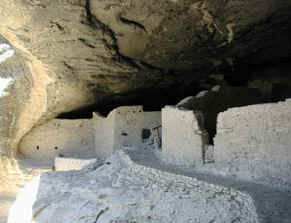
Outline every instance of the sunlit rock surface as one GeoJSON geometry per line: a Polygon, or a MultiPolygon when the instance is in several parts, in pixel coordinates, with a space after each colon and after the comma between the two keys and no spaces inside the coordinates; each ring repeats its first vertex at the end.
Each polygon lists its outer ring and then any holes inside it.
{"type": "Polygon", "coordinates": [[[151,222],[167,223],[172,222],[200,222],[204,223],[215,222],[233,222],[254,223],[258,222],[255,207],[250,196],[235,190],[213,185],[191,178],[163,172],[135,164],[124,152],[118,152],[108,159],[103,166],[90,165],[80,171],[46,173],[35,179],[22,190],[10,212],[8,223],[29,223],[36,222],[40,223],[49,222],[59,223],[68,222],[76,223],[103,222],[142,222],[146,223],[151,222]]]}

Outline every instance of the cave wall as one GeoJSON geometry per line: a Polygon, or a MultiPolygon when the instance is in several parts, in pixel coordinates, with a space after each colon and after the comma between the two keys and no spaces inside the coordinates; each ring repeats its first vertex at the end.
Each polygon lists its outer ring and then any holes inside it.
{"type": "Polygon", "coordinates": [[[142,96],[149,92],[172,91],[191,83],[196,83],[199,87],[201,78],[214,73],[222,74],[225,69],[232,70],[231,75],[245,77],[249,73],[240,71],[241,66],[261,65],[290,60],[291,44],[290,40],[291,18],[290,14],[291,2],[284,0],[270,0],[236,1],[214,0],[196,1],[182,0],[176,1],[134,0],[130,1],[118,0],[107,1],[97,0],[60,0],[56,1],[40,0],[27,1],[19,0],[1,0],[0,5],[0,36],[17,52],[10,58],[0,63],[0,76],[6,78],[9,72],[15,82],[9,91],[11,96],[1,100],[1,112],[5,118],[1,118],[1,153],[7,155],[16,153],[20,139],[35,126],[54,118],[60,114],[92,106],[108,105],[115,99],[110,107],[115,107],[119,104],[123,95],[127,99],[133,95],[142,96]]]}
{"type": "Polygon", "coordinates": [[[32,90],[32,85],[34,85],[37,80],[31,75],[32,63],[27,62],[27,58],[24,58],[21,52],[14,47],[0,35],[0,156],[15,156],[18,141],[32,126],[41,114],[43,106],[39,102],[38,94],[42,93],[35,94],[37,89],[32,90]],[[35,107],[30,107],[29,104],[33,97],[35,107]]]}
{"type": "Polygon", "coordinates": [[[215,154],[215,161],[218,165],[227,170],[226,173],[239,178],[275,185],[281,185],[291,184],[290,170],[291,166],[291,131],[291,116],[290,112],[291,108],[291,98],[283,102],[254,105],[237,108],[231,108],[224,112],[219,114],[218,118],[217,133],[214,140],[215,146],[214,150],[215,154]]]}
{"type": "Polygon", "coordinates": [[[16,155],[20,139],[25,135],[35,126],[46,122],[54,118],[59,114],[67,112],[94,104],[105,97],[135,88],[143,86],[144,83],[131,85],[145,76],[135,76],[139,69],[129,63],[118,58],[114,49],[104,42],[113,40],[104,31],[88,23],[85,6],[62,1],[57,1],[25,2],[17,0],[13,1],[0,1],[0,45],[7,44],[9,48],[1,48],[0,78],[13,78],[13,84],[7,89],[8,94],[0,99],[1,121],[1,144],[0,153],[6,156],[16,155]],[[11,57],[3,56],[10,52],[11,48],[14,53],[11,57]],[[136,77],[129,78],[131,74],[136,77]]]}
{"type": "Polygon", "coordinates": [[[95,152],[93,124],[93,119],[68,120],[64,119],[54,119],[44,124],[36,127],[25,136],[22,140],[19,145],[19,152],[27,158],[29,158],[46,161],[52,162],[54,158],[59,156],[81,158],[92,158],[96,157],[95,152]]]}

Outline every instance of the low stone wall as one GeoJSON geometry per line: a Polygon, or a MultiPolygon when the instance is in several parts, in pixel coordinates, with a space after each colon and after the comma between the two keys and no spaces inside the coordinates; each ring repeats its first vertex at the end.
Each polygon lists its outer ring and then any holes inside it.
{"type": "Polygon", "coordinates": [[[96,162],[96,159],[82,159],[70,158],[56,157],[54,161],[54,170],[57,171],[63,171],[76,170],[80,170],[84,167],[90,165],[88,164],[92,164],[96,162]]]}
{"type": "Polygon", "coordinates": [[[25,156],[25,157],[53,162],[54,158],[59,156],[81,158],[94,158],[95,156],[94,146],[93,123],[92,119],[81,119],[77,120],[67,119],[54,119],[43,125],[34,128],[29,134],[24,137],[19,146],[19,152],[25,156]]]}
{"type": "Polygon", "coordinates": [[[291,98],[284,102],[255,105],[230,109],[218,115],[217,134],[214,140],[215,146],[215,160],[218,165],[227,169],[226,173],[243,179],[279,185],[291,184],[291,175],[290,173],[291,167],[291,98]]]}
{"type": "Polygon", "coordinates": [[[201,113],[195,113],[190,110],[180,109],[176,107],[172,106],[167,106],[162,109],[162,126],[163,130],[162,141],[162,156],[165,161],[176,164],[181,165],[190,165],[201,164],[203,161],[203,154],[204,148],[208,143],[208,136],[206,132],[202,127],[204,122],[203,117],[201,113]]]}

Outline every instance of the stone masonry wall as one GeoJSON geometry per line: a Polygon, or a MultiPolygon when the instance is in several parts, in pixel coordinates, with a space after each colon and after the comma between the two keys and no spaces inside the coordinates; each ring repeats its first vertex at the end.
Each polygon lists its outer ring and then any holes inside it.
{"type": "Polygon", "coordinates": [[[116,116],[115,126],[114,147],[114,151],[127,147],[143,148],[146,145],[143,143],[142,132],[144,128],[150,130],[161,125],[161,111],[155,112],[144,112],[142,106],[124,106],[118,108],[114,111],[116,116]]]}
{"type": "Polygon", "coordinates": [[[194,112],[190,110],[180,109],[176,107],[171,106],[167,106],[162,109],[162,126],[163,130],[162,141],[162,158],[166,161],[174,164],[183,165],[190,165],[201,164],[203,161],[203,152],[204,148],[208,143],[208,136],[206,132],[202,129],[203,123],[203,119],[202,114],[194,114],[194,112]]]}
{"type": "Polygon", "coordinates": [[[93,128],[93,124],[92,120],[88,119],[81,119],[77,120],[67,119],[54,119],[43,125],[34,128],[29,134],[24,137],[19,146],[19,152],[25,156],[25,157],[53,162],[54,158],[58,156],[81,158],[95,158],[94,143],[93,128]]]}
{"type": "Polygon", "coordinates": [[[107,117],[104,117],[96,113],[93,113],[94,127],[95,147],[95,151],[97,155],[101,158],[105,158],[109,156],[109,155],[113,153],[114,141],[114,133],[115,127],[114,129],[115,121],[115,112],[111,112],[107,117]]]}
{"type": "Polygon", "coordinates": [[[287,99],[286,101],[277,103],[263,104],[249,106],[230,109],[218,115],[217,134],[214,140],[215,148],[215,162],[226,169],[226,173],[243,179],[267,183],[273,185],[282,185],[291,184],[291,173],[290,175],[291,164],[291,99],[287,99]]]}
{"type": "Polygon", "coordinates": [[[105,118],[99,116],[95,114],[94,116],[95,128],[95,148],[97,155],[103,157],[107,157],[115,151],[126,148],[142,148],[147,146],[144,142],[142,135],[143,129],[147,129],[149,131],[154,128],[161,125],[161,112],[144,112],[142,106],[123,106],[115,109],[105,118]]]}
{"type": "Polygon", "coordinates": [[[202,111],[204,116],[205,122],[205,128],[210,136],[210,141],[215,136],[216,130],[217,114],[226,110],[231,107],[235,107],[244,106],[248,105],[261,103],[263,100],[263,98],[258,90],[249,88],[241,87],[214,86],[210,91],[203,91],[198,94],[194,97],[189,97],[181,101],[177,106],[191,110],[198,111],[196,110],[202,111]]]}

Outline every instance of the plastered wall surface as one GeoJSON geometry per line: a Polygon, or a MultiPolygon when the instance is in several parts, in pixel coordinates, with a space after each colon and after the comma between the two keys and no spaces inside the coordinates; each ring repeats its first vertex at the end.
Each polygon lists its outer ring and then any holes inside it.
{"type": "Polygon", "coordinates": [[[98,157],[102,158],[106,158],[107,157],[111,154],[113,153],[114,143],[114,136],[115,126],[114,128],[115,122],[115,112],[111,112],[106,118],[102,116],[97,113],[93,113],[94,126],[95,150],[96,154],[98,154],[98,157]]]}
{"type": "Polygon", "coordinates": [[[277,103],[263,104],[249,106],[230,109],[218,115],[217,134],[214,140],[215,148],[215,160],[217,164],[227,169],[227,173],[240,178],[268,183],[269,184],[283,185],[287,184],[291,185],[291,173],[290,175],[291,164],[291,99],[287,99],[286,101],[277,103]]]}
{"type": "Polygon", "coordinates": [[[142,133],[143,129],[151,130],[151,129],[161,125],[161,112],[144,112],[142,106],[123,106],[117,108],[110,113],[106,118],[101,117],[96,114],[94,115],[95,129],[95,148],[97,155],[103,157],[107,157],[115,151],[126,148],[128,149],[132,148],[136,149],[140,149],[146,146],[142,137],[142,133]]]}
{"type": "Polygon", "coordinates": [[[206,132],[200,127],[203,122],[203,118],[197,114],[190,110],[180,109],[176,107],[171,106],[167,106],[162,109],[162,126],[163,130],[162,139],[162,156],[165,161],[180,165],[190,165],[201,164],[203,161],[203,152],[204,146],[208,144],[208,136],[206,132]]]}
{"type": "Polygon", "coordinates": [[[53,162],[54,158],[58,156],[81,158],[95,158],[93,127],[93,123],[92,119],[81,119],[77,120],[61,119],[55,119],[50,121],[43,125],[37,127],[32,130],[28,135],[24,137],[19,146],[19,152],[26,157],[41,160],[45,160],[53,162]]]}

